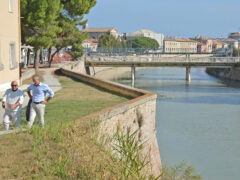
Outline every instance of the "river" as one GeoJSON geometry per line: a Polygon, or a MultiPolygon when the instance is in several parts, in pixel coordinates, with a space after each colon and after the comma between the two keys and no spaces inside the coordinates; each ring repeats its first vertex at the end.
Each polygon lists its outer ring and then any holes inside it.
{"type": "MultiPolygon", "coordinates": [[[[137,70],[136,77],[135,87],[153,92],[158,95],[157,104],[156,122],[158,143],[160,149],[161,159],[163,163],[172,166],[179,164],[183,160],[189,164],[193,165],[198,173],[202,176],[204,180],[240,180],[240,164],[240,86],[236,83],[227,83],[206,74],[203,68],[192,68],[191,73],[192,80],[190,84],[186,84],[185,79],[185,68],[153,68],[151,69],[137,70]]],[[[130,80],[120,80],[119,82],[124,84],[131,85],[130,80]]]]}

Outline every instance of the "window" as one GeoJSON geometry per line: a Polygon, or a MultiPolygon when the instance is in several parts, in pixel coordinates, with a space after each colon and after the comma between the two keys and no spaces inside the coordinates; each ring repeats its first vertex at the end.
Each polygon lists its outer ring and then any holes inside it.
{"type": "Polygon", "coordinates": [[[15,43],[10,43],[10,69],[13,69],[17,68],[18,65],[16,61],[16,56],[15,47],[15,43]]]}
{"type": "Polygon", "coordinates": [[[13,12],[13,0],[9,0],[9,12],[13,12]]]}

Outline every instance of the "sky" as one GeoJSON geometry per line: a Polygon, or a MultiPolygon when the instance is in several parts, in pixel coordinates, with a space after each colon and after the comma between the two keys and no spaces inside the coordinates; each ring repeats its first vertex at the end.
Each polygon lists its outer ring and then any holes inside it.
{"type": "Polygon", "coordinates": [[[166,36],[186,37],[193,37],[197,35],[203,35],[213,37],[227,37],[230,32],[236,32],[240,31],[240,0],[97,0],[97,4],[85,18],[88,19],[89,27],[114,27],[121,33],[130,32],[134,32],[141,29],[148,29],[158,33],[162,33],[166,36]]]}

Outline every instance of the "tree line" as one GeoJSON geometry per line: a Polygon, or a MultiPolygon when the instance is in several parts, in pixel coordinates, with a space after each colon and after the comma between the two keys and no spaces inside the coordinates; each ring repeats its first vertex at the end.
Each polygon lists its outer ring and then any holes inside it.
{"type": "MultiPolygon", "coordinates": [[[[96,6],[96,0],[21,0],[21,26],[22,44],[25,44],[33,46],[35,55],[34,62],[34,66],[38,71],[38,65],[42,49],[48,48],[48,56],[49,68],[53,60],[54,55],[64,48],[71,46],[71,50],[69,53],[75,58],[82,56],[83,52],[82,42],[89,36],[80,32],[79,27],[87,22],[87,20],[84,20],[84,15],[89,13],[92,7],[96,6]],[[54,47],[55,51],[52,53],[54,47]]],[[[28,58],[29,63],[30,51],[29,49],[27,54],[28,58]]]]}
{"type": "Polygon", "coordinates": [[[154,39],[146,37],[138,37],[131,39],[127,40],[123,38],[120,38],[116,39],[112,36],[107,34],[101,36],[98,41],[98,47],[101,48],[109,49],[120,48],[126,48],[143,49],[155,49],[159,48],[159,43],[154,39]]]}

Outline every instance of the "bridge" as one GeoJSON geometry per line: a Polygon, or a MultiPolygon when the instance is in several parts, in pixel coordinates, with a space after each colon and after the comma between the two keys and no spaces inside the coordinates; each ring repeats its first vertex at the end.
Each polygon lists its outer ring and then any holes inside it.
{"type": "Polygon", "coordinates": [[[186,81],[189,83],[191,80],[190,74],[191,70],[191,67],[240,67],[240,57],[217,57],[209,56],[197,57],[193,57],[191,58],[190,54],[187,54],[183,56],[168,57],[156,56],[152,55],[148,56],[92,56],[85,59],[85,63],[86,69],[88,73],[90,72],[89,67],[130,67],[131,69],[131,74],[132,84],[134,84],[136,67],[185,67],[186,69],[186,81]]]}

